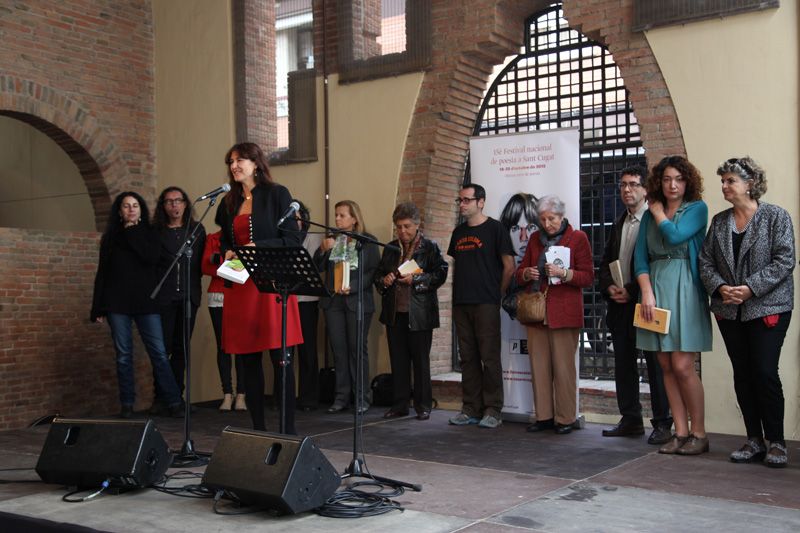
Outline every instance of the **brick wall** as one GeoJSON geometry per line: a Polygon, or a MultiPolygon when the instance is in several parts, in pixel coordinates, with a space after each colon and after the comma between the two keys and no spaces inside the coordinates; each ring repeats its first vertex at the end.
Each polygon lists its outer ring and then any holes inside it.
{"type": "Polygon", "coordinates": [[[46,132],[64,147],[84,175],[98,215],[98,229],[102,228],[109,205],[109,196],[128,188],[140,189],[148,199],[155,194],[154,161],[154,117],[153,32],[150,2],[146,0],[131,0],[123,3],[112,0],[40,0],[36,2],[5,2],[0,7],[0,36],[4,45],[0,48],[0,112],[17,112],[16,117],[42,129],[41,120],[56,127],[79,147],[66,148],[51,130],[46,132]]]}
{"type": "MultiPolygon", "coordinates": [[[[0,325],[0,419],[0,429],[25,427],[38,417],[58,413],[68,416],[96,416],[116,414],[119,410],[119,405],[114,353],[107,325],[89,324],[89,317],[100,235],[94,233],[68,232],[0,228],[0,325]]],[[[140,345],[136,344],[137,409],[147,407],[152,397],[152,383],[149,362],[140,345]]]]}
{"type": "Polygon", "coordinates": [[[233,12],[235,111],[237,142],[255,142],[268,154],[276,150],[278,144],[277,133],[276,72],[274,67],[276,59],[275,29],[276,15],[275,2],[271,0],[233,0],[232,6],[233,12]]]}
{"type": "MultiPolygon", "coordinates": [[[[35,2],[3,2],[0,11],[0,113],[21,120],[45,133],[66,151],[83,176],[93,204],[97,229],[103,230],[113,196],[126,189],[136,189],[151,201],[155,196],[155,144],[153,30],[151,7],[149,0],[39,0],[35,2]]],[[[1,228],[0,241],[0,343],[0,429],[22,427],[38,417],[56,412],[72,416],[113,414],[119,410],[114,358],[107,326],[87,323],[98,250],[98,234],[53,232],[1,228]]],[[[149,364],[141,356],[136,366],[141,398],[150,400],[149,364]]]]}

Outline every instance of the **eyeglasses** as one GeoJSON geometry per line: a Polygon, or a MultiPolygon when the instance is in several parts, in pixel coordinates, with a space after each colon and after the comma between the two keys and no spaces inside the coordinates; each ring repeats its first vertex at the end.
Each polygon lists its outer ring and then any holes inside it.
{"type": "Polygon", "coordinates": [[[456,206],[457,205],[464,204],[468,204],[472,201],[474,201],[478,200],[477,198],[473,197],[460,197],[455,199],[456,206]]]}
{"type": "Polygon", "coordinates": [[[635,190],[643,186],[642,185],[641,183],[633,182],[619,182],[617,187],[621,190],[626,190],[624,189],[628,188],[632,190],[635,190]]]}
{"type": "Polygon", "coordinates": [[[183,198],[178,198],[176,199],[166,199],[162,202],[166,205],[180,205],[186,202],[183,198]]]}

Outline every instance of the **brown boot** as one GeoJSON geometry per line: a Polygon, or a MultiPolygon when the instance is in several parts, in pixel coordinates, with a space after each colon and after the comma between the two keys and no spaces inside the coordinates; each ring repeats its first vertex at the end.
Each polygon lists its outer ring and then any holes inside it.
{"type": "Polygon", "coordinates": [[[675,451],[676,454],[681,455],[699,455],[708,452],[710,448],[708,438],[706,437],[701,438],[694,435],[695,434],[691,434],[685,444],[675,451]]]}
{"type": "Polygon", "coordinates": [[[659,447],[658,453],[665,454],[675,454],[678,449],[679,449],[688,441],[689,437],[687,436],[684,437],[673,434],[670,440],[660,448],[659,447]]]}

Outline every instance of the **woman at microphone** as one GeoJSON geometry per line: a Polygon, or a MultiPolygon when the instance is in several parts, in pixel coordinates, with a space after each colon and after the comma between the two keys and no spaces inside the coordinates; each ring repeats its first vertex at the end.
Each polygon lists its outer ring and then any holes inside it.
{"type": "MultiPolygon", "coordinates": [[[[226,260],[236,258],[234,247],[248,246],[271,247],[300,246],[302,241],[293,216],[277,223],[287,211],[292,198],[287,188],[272,181],[265,155],[259,146],[253,143],[239,143],[230,148],[225,157],[231,189],[218,206],[216,222],[222,229],[220,240],[220,252],[226,260]]],[[[285,434],[295,434],[294,419],[295,396],[293,367],[290,361],[286,367],[281,367],[281,307],[274,294],[261,293],[249,278],[244,284],[227,283],[224,293],[225,304],[223,308],[222,346],[225,353],[236,354],[243,360],[245,384],[245,399],[251,416],[254,429],[265,430],[264,407],[264,393],[265,383],[262,364],[262,352],[268,349],[279,383],[287,383],[285,413],[285,434]]],[[[303,342],[296,296],[290,296],[287,302],[287,349],[303,342]]],[[[284,396],[280,390],[274,390],[279,406],[284,396]]]]}

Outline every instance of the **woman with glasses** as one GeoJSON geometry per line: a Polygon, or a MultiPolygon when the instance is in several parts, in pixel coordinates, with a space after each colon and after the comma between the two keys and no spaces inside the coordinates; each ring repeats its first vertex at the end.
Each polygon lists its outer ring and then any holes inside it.
{"type": "Polygon", "coordinates": [[[704,388],[695,370],[695,360],[699,352],[711,350],[712,342],[708,300],[698,272],[698,256],[706,230],[708,210],[702,199],[702,178],[695,166],[682,156],[667,156],[654,166],[646,184],[649,208],[642,218],[634,254],[634,274],[639,284],[642,316],[647,321],[653,321],[655,307],[671,310],[670,330],[665,334],[638,328],[636,348],[655,352],[663,372],[664,384],[677,433],[658,451],[666,454],[697,455],[710,450],[704,424],[704,388]]]}
{"type": "Polygon", "coordinates": [[[790,322],[794,295],[792,274],[795,264],[793,226],[789,214],[782,208],[759,200],[767,189],[765,172],[752,158],[731,158],[718,167],[717,174],[721,176],[723,198],[733,206],[715,215],[699,256],[701,277],[711,298],[711,310],[715,314],[733,369],[734,386],[747,434],[747,443],[730,455],[730,460],[738,464],[764,460],[768,467],[785,467],[788,462],[788,454],[783,432],[784,420],[784,400],[778,366],[783,341],[790,322]],[[763,438],[771,442],[768,450],[763,438]]]}

